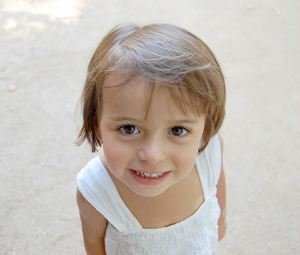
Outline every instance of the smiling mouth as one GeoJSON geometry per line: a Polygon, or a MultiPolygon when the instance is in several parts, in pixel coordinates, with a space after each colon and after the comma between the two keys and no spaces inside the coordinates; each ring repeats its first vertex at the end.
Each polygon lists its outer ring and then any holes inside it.
{"type": "Polygon", "coordinates": [[[132,170],[138,175],[145,178],[156,178],[160,177],[166,173],[164,172],[163,172],[155,174],[145,173],[140,171],[132,170]]]}

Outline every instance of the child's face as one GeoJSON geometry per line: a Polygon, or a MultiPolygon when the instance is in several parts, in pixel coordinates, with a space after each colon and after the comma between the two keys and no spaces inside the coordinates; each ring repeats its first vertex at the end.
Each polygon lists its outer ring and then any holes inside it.
{"type": "Polygon", "coordinates": [[[162,86],[156,87],[153,93],[150,105],[147,95],[149,91],[146,87],[150,85],[141,78],[136,78],[123,85],[116,87],[112,87],[123,82],[122,77],[114,75],[109,77],[105,82],[103,96],[103,105],[101,117],[99,125],[101,136],[103,143],[103,150],[108,170],[118,179],[128,186],[135,193],[142,196],[156,196],[162,193],[171,186],[180,181],[190,173],[194,166],[198,151],[199,144],[203,133],[205,121],[205,115],[199,116],[188,109],[186,114],[175,104],[166,87],[162,86]],[[145,117],[148,108],[148,114],[145,120],[145,117]]]}

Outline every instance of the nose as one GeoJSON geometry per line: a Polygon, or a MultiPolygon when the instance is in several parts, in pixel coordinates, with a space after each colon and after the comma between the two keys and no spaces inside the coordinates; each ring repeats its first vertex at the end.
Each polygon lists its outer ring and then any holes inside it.
{"type": "Polygon", "coordinates": [[[138,155],[141,161],[147,161],[152,164],[162,162],[166,159],[166,146],[163,141],[159,138],[152,137],[147,139],[146,139],[139,150],[138,155]]]}

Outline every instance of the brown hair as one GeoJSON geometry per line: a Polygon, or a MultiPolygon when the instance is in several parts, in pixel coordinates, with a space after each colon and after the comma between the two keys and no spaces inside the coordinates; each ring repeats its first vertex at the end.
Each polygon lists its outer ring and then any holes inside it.
{"type": "Polygon", "coordinates": [[[103,39],[93,55],[88,67],[87,76],[81,98],[83,117],[83,125],[77,140],[78,145],[82,144],[86,138],[91,145],[93,153],[96,149],[97,145],[101,146],[100,140],[96,134],[96,126],[97,120],[100,116],[102,108],[103,85],[108,75],[115,71],[120,71],[120,70],[131,77],[141,76],[155,84],[160,84],[165,85],[170,89],[171,94],[175,101],[184,110],[187,106],[195,111],[199,114],[204,112],[206,115],[206,119],[202,142],[199,152],[203,151],[207,145],[211,137],[217,133],[221,126],[225,115],[225,99],[226,97],[224,77],[220,67],[213,53],[210,49],[201,39],[184,29],[168,24],[152,24],[144,26],[130,25],[120,25],[113,28],[103,39]],[[187,92],[189,98],[184,97],[184,92],[187,92]]]}

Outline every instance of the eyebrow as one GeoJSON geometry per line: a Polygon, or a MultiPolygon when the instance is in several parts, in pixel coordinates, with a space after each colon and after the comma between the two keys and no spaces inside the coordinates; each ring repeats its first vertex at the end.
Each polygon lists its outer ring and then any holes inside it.
{"type": "MultiPolygon", "coordinates": [[[[112,119],[114,121],[129,121],[136,122],[141,120],[139,120],[134,118],[123,116],[113,116],[112,119]]],[[[197,120],[181,119],[179,120],[170,120],[167,122],[175,122],[179,124],[195,124],[199,122],[197,120]]]]}
{"type": "Polygon", "coordinates": [[[138,120],[133,118],[122,116],[113,116],[111,119],[114,121],[138,121],[138,120]]]}

